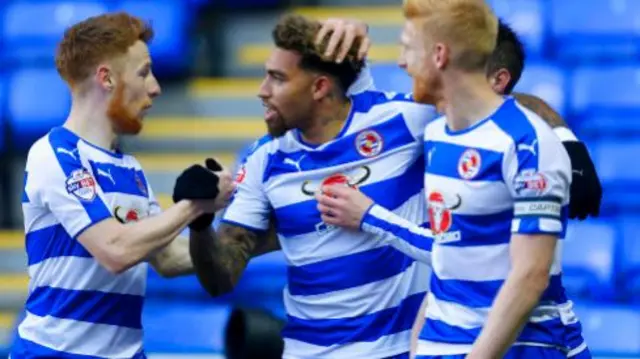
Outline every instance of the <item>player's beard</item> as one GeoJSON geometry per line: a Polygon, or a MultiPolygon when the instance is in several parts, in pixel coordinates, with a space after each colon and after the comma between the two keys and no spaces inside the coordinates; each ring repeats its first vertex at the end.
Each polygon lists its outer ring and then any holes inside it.
{"type": "MultiPolygon", "coordinates": [[[[142,130],[142,120],[139,114],[132,113],[131,108],[126,105],[124,92],[125,86],[120,82],[116,87],[112,98],[108,106],[107,113],[108,117],[111,119],[114,130],[117,134],[136,135],[142,130]]],[[[141,110],[144,106],[140,106],[141,110]]]]}
{"type": "Polygon", "coordinates": [[[276,138],[284,136],[291,128],[288,127],[285,120],[279,112],[275,109],[271,109],[271,111],[276,111],[271,115],[270,115],[268,119],[269,120],[265,119],[266,124],[268,133],[273,137],[276,138]]]}
{"type": "Polygon", "coordinates": [[[414,101],[419,103],[432,105],[436,105],[440,102],[439,93],[441,86],[440,80],[433,78],[419,78],[413,77],[413,95],[414,101]]]}

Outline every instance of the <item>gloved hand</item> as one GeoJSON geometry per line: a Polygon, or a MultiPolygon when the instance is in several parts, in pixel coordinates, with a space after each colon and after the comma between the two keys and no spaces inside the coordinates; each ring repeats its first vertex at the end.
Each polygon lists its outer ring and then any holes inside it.
{"type": "Polygon", "coordinates": [[[583,142],[575,141],[564,141],[563,144],[568,153],[571,160],[572,168],[572,183],[570,191],[569,218],[583,220],[589,216],[598,217],[603,193],[601,184],[594,165],[587,149],[583,142]]]}
{"type": "MultiPolygon", "coordinates": [[[[221,165],[213,159],[209,158],[205,161],[206,168],[200,165],[194,165],[183,171],[177,179],[174,187],[173,196],[173,201],[176,203],[183,199],[198,200],[215,200],[219,193],[218,182],[219,184],[219,178],[217,174],[213,172],[222,170],[221,165]]],[[[216,214],[211,213],[207,213],[202,215],[189,224],[189,228],[195,231],[201,231],[210,227],[216,214]]]]}

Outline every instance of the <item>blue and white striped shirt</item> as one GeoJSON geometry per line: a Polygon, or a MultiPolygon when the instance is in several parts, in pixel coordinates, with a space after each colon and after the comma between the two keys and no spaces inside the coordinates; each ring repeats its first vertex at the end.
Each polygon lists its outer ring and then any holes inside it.
{"type": "MultiPolygon", "coordinates": [[[[431,231],[421,229],[378,206],[374,206],[364,218],[363,231],[382,235],[386,242],[433,267],[425,324],[421,334],[417,354],[422,355],[447,355],[468,353],[484,324],[491,306],[511,268],[509,246],[512,234],[553,234],[562,239],[566,230],[571,174],[570,160],[557,136],[539,117],[509,98],[492,116],[465,130],[454,132],[447,129],[445,117],[432,122],[426,127],[424,146],[427,164],[424,179],[431,231]]],[[[584,344],[579,344],[579,323],[561,283],[561,255],[562,241],[559,241],[551,270],[550,284],[516,342],[520,345],[552,346],[572,351],[584,349],[584,344]]]]}
{"type": "Polygon", "coordinates": [[[237,191],[232,202],[225,212],[223,221],[258,231],[265,231],[273,214],[282,250],[288,263],[288,284],[284,292],[284,301],[288,319],[283,334],[285,345],[284,358],[380,358],[408,352],[410,345],[410,332],[428,285],[429,269],[381,240],[375,235],[349,231],[328,226],[321,221],[314,195],[323,183],[345,184],[356,187],[393,212],[416,223],[423,223],[427,220],[422,181],[424,170],[422,139],[426,123],[433,118],[432,108],[411,102],[406,96],[372,91],[368,91],[352,96],[352,110],[340,134],[333,140],[318,147],[304,143],[295,130],[280,138],[272,139],[266,137],[253,148],[240,172],[237,191]]]}
{"type": "Polygon", "coordinates": [[[133,157],[103,150],[84,141],[67,129],[60,127],[53,130],[34,144],[29,152],[26,168],[25,186],[22,200],[30,281],[25,318],[18,326],[18,335],[11,354],[12,359],[40,357],[90,358],[144,358],[143,349],[141,316],[146,285],[147,264],[140,264],[119,275],[111,274],[76,240],[82,232],[96,223],[113,216],[123,223],[133,221],[161,212],[139,164],[133,157]]]}

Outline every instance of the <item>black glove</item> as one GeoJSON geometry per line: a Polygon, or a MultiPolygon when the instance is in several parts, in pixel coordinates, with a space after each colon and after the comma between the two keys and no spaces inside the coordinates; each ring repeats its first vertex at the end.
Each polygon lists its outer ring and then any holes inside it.
{"type": "MultiPolygon", "coordinates": [[[[174,187],[173,196],[173,201],[176,203],[183,199],[198,200],[213,200],[218,196],[219,191],[218,187],[219,177],[211,171],[219,171],[223,168],[213,159],[210,158],[205,161],[207,168],[200,165],[194,165],[183,171],[177,179],[174,187]]],[[[189,228],[196,231],[201,231],[210,227],[215,217],[214,213],[207,213],[202,215],[189,224],[189,228]]]]}
{"type": "Polygon", "coordinates": [[[568,153],[571,160],[572,168],[572,183],[570,191],[569,218],[583,220],[590,216],[596,217],[599,216],[603,190],[594,165],[587,149],[583,142],[575,141],[565,141],[563,144],[568,153]]]}

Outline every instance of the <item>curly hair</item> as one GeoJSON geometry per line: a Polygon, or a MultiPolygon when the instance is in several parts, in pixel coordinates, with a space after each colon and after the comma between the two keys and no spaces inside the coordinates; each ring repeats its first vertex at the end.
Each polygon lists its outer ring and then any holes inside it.
{"type": "Polygon", "coordinates": [[[286,50],[295,52],[301,55],[300,67],[305,70],[322,73],[333,77],[338,83],[343,93],[346,93],[349,87],[354,83],[365,64],[364,60],[358,60],[358,50],[361,44],[361,40],[357,38],[345,58],[341,63],[336,63],[333,57],[325,57],[324,55],[331,33],[329,33],[321,44],[316,45],[316,37],[321,27],[320,23],[298,15],[284,15],[272,31],[272,37],[276,47],[286,50]]]}
{"type": "Polygon", "coordinates": [[[139,40],[148,44],[154,36],[154,32],[151,26],[145,23],[139,18],[123,12],[118,12],[91,17],[74,25],[66,30],[63,38],[58,46],[55,61],[57,70],[61,77],[72,87],[86,79],[100,62],[125,54],[131,46],[139,40]]]}

